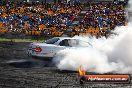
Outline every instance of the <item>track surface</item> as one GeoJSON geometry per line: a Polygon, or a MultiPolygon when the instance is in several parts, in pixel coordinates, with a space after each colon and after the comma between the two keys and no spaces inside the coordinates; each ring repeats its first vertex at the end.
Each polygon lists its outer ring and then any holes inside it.
{"type": "Polygon", "coordinates": [[[61,71],[56,68],[57,67],[52,66],[48,66],[46,65],[51,63],[51,61],[45,61],[34,59],[30,57],[27,56],[26,52],[27,46],[28,48],[29,43],[17,43],[5,42],[1,42],[0,45],[0,88],[132,88],[132,82],[129,84],[93,84],[85,83],[84,85],[80,85],[79,82],[78,74],[77,72],[61,71]]]}

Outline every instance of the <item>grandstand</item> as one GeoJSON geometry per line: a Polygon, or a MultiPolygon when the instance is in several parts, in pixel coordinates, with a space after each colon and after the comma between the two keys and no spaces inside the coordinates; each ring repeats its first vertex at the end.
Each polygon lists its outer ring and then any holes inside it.
{"type": "MultiPolygon", "coordinates": [[[[37,1],[41,2],[43,1],[47,3],[51,1],[52,2],[57,2],[55,3],[44,4],[42,3],[35,4],[33,3],[27,4],[24,2],[20,2],[23,0],[7,0],[5,1],[9,3],[8,4],[0,6],[0,34],[5,35],[9,33],[17,34],[27,36],[37,36],[41,37],[58,36],[69,35],[67,36],[82,35],[90,35],[98,37],[96,38],[103,36],[107,36],[114,30],[115,26],[118,26],[127,25],[127,22],[125,10],[125,3],[128,1],[99,0],[95,0],[89,3],[90,0],[71,0],[70,3],[56,3],[60,1],[58,0],[29,0],[29,2],[37,2],[37,1]],[[17,3],[11,3],[11,1],[17,1],[17,3]],[[88,2],[85,4],[83,3],[88,2]]],[[[67,1],[65,0],[60,0],[63,1],[67,1]]]]}

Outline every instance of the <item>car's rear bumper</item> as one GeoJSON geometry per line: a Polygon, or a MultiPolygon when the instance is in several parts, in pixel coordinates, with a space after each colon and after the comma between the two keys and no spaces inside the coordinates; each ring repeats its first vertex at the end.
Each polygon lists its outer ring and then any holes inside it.
{"type": "Polygon", "coordinates": [[[39,52],[35,52],[31,50],[28,50],[28,55],[34,57],[47,58],[53,58],[54,54],[55,53],[47,53],[39,52]]]}
{"type": "Polygon", "coordinates": [[[34,59],[38,59],[45,60],[52,60],[54,58],[52,57],[47,57],[35,56],[32,55],[31,57],[34,59]]]}

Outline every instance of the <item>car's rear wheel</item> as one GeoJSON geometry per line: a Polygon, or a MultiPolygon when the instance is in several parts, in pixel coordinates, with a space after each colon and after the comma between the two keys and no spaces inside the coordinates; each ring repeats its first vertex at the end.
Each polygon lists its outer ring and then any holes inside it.
{"type": "Polygon", "coordinates": [[[86,78],[83,76],[81,77],[80,77],[79,81],[82,86],[86,81],[86,78]]]}

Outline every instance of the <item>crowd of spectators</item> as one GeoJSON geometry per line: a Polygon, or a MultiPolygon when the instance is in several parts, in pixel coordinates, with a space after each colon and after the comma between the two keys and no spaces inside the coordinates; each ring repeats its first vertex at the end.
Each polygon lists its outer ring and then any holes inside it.
{"type": "Polygon", "coordinates": [[[5,5],[1,5],[0,8],[0,32],[4,31],[4,33],[8,33],[6,32],[13,33],[11,32],[15,33],[15,32],[19,34],[19,33],[29,35],[46,36],[44,35],[53,36],[61,36],[64,34],[70,34],[69,36],[84,34],[89,34],[98,36],[104,34],[108,34],[116,27],[114,26],[119,26],[126,25],[125,8],[123,4],[120,4],[112,2],[103,3],[101,2],[95,3],[97,2],[91,3],[87,3],[87,6],[83,6],[85,5],[79,3],[77,4],[73,4],[61,3],[62,2],[58,3],[47,4],[41,3],[8,3],[5,5]]]}
{"type": "Polygon", "coordinates": [[[88,29],[98,30],[100,30],[95,32],[99,32],[103,34],[103,33],[105,34],[109,34],[112,29],[113,31],[116,26],[123,26],[127,25],[127,21],[126,17],[125,6],[121,3],[115,2],[111,2],[113,3],[89,3],[87,9],[86,7],[86,12],[82,18],[81,25],[82,25],[88,29]]]}

